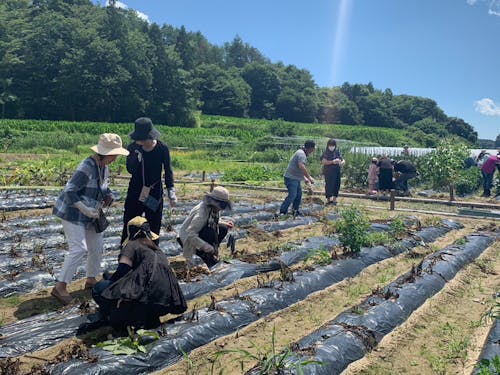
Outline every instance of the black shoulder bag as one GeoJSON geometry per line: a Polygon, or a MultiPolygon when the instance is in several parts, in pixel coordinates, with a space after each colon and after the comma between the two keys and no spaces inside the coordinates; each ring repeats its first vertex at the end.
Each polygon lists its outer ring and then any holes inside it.
{"type": "MultiPolygon", "coordinates": [[[[101,206],[98,210],[99,214],[98,218],[93,221],[94,226],[96,233],[102,233],[109,225],[109,221],[107,218],[101,206]]],[[[100,197],[103,198],[102,189],[102,180],[101,171],[98,163],[96,160],[97,171],[98,169],[99,182],[97,198],[98,202],[100,197]]]]}

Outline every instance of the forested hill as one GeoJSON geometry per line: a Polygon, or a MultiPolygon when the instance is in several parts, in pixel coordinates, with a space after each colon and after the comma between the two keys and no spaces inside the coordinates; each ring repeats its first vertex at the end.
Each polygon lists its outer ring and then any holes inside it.
{"type": "Polygon", "coordinates": [[[458,135],[473,143],[477,141],[477,134],[470,125],[461,119],[448,117],[432,99],[405,95],[393,95],[390,89],[378,90],[371,84],[344,84],[339,87],[319,88],[307,70],[281,63],[273,63],[255,48],[236,37],[222,46],[213,45],[199,32],[190,32],[167,25],[149,24],[138,17],[134,11],[94,5],[90,0],[1,0],[0,5],[0,101],[2,118],[22,118],[85,121],[129,122],[141,115],[150,116],[155,123],[193,127],[198,125],[199,113],[270,119],[283,119],[289,121],[352,124],[405,129],[420,145],[433,146],[437,140],[451,134],[458,135]]]}

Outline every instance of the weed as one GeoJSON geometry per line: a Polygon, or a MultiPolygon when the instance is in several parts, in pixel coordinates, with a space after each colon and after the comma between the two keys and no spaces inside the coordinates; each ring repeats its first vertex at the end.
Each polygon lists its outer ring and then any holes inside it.
{"type": "MultiPolygon", "coordinates": [[[[255,354],[245,349],[227,349],[216,352],[212,363],[211,374],[215,374],[215,365],[221,361],[219,359],[229,354],[239,354],[238,360],[240,364],[241,373],[244,372],[245,363],[257,361],[258,365],[254,368],[259,371],[259,375],[278,374],[282,374],[285,370],[290,369],[296,370],[298,374],[303,373],[303,367],[312,364],[322,364],[322,362],[311,360],[298,360],[289,345],[282,352],[276,352],[276,333],[274,325],[271,338],[271,347],[263,350],[253,342],[250,342],[252,347],[256,352],[255,354]]],[[[222,374],[222,368],[219,373],[222,374]]]]}
{"type": "Polygon", "coordinates": [[[381,284],[385,284],[389,281],[393,279],[396,273],[394,267],[390,267],[382,272],[379,277],[378,282],[381,284]]]}
{"type": "Polygon", "coordinates": [[[189,373],[189,369],[190,370],[196,367],[196,366],[187,353],[181,348],[180,350],[181,350],[183,357],[185,360],[187,365],[186,372],[187,373],[189,373]]]}
{"type": "Polygon", "coordinates": [[[455,241],[455,244],[461,246],[461,245],[465,245],[467,241],[466,240],[466,239],[462,237],[462,238],[459,239],[455,241]]]}
{"type": "Polygon", "coordinates": [[[6,307],[14,307],[18,306],[21,302],[20,296],[16,295],[12,295],[14,296],[11,296],[0,299],[0,305],[2,305],[6,307]]]}

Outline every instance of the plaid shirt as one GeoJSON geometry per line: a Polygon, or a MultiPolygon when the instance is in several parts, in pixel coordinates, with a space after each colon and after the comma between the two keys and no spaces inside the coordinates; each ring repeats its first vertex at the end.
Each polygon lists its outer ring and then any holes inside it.
{"type": "Polygon", "coordinates": [[[77,224],[87,225],[94,220],[82,214],[78,209],[73,206],[76,202],[81,201],[87,206],[96,208],[100,206],[102,200],[107,196],[113,196],[108,186],[109,170],[107,166],[101,169],[101,173],[104,173],[102,180],[103,184],[101,187],[103,196],[99,196],[99,175],[96,161],[91,156],[82,161],[79,165],[74,173],[59,196],[53,209],[53,214],[67,221],[77,224]]]}

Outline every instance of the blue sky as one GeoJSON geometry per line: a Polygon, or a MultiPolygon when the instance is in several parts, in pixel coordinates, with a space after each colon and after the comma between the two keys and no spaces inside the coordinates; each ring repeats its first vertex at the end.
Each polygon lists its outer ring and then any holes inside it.
{"type": "Polygon", "coordinates": [[[251,1],[225,0],[124,0],[118,5],[133,9],[149,21],[179,27],[183,25],[190,31],[199,31],[213,44],[221,45],[238,35],[247,43],[257,48],[273,62],[281,62],[309,70],[320,87],[338,86],[347,81],[352,84],[372,82],[375,88],[383,90],[389,88],[396,94],[407,94],[434,99],[447,115],[459,117],[471,124],[482,138],[494,139],[500,132],[500,0],[255,0],[251,1]]]}

